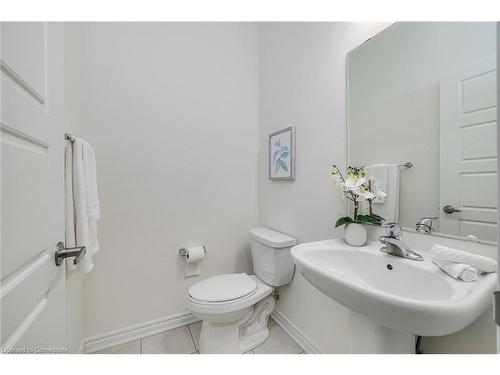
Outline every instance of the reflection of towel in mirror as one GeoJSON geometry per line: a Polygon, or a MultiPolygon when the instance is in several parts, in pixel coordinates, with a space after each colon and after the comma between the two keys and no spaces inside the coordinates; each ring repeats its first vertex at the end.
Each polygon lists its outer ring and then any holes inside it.
{"type": "Polygon", "coordinates": [[[467,282],[472,282],[478,280],[478,272],[475,268],[463,263],[448,262],[433,260],[434,265],[435,264],[445,272],[452,277],[456,279],[460,279],[467,282]]]}
{"type": "Polygon", "coordinates": [[[387,194],[385,198],[381,199],[375,199],[373,202],[377,204],[373,206],[374,213],[385,218],[385,222],[397,222],[399,218],[399,196],[400,174],[399,166],[396,164],[375,164],[364,167],[367,178],[374,177],[377,181],[381,190],[387,194]]]}
{"type": "MultiPolygon", "coordinates": [[[[381,191],[386,192],[387,188],[388,172],[388,164],[375,164],[364,167],[364,169],[367,178],[374,178],[376,181],[381,191]]],[[[385,203],[385,197],[378,197],[374,199],[373,203],[385,203]]]]}

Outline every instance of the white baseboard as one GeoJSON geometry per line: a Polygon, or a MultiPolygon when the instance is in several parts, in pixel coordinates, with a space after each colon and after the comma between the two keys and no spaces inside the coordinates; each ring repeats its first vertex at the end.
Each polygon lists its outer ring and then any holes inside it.
{"type": "MultiPolygon", "coordinates": [[[[107,333],[88,338],[83,341],[80,349],[80,353],[91,353],[143,338],[199,321],[199,319],[189,312],[179,313],[140,324],[127,327],[107,333]]],[[[271,315],[280,327],[302,347],[306,353],[313,354],[318,354],[322,352],[315,346],[310,338],[306,335],[281,312],[276,307],[271,315]]]]}
{"type": "Polygon", "coordinates": [[[199,321],[200,320],[189,312],[185,312],[183,313],[175,314],[140,324],[127,327],[107,333],[91,337],[84,340],[84,353],[91,353],[129,342],[156,334],[199,321]]]}
{"type": "Polygon", "coordinates": [[[311,354],[321,354],[321,351],[315,346],[310,338],[305,334],[282,313],[281,313],[276,307],[271,315],[280,327],[293,339],[303,348],[306,353],[311,354]]]}

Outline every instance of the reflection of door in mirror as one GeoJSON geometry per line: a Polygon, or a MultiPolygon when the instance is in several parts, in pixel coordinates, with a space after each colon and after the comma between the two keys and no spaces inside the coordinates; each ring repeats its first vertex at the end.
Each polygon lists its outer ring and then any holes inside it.
{"type": "Polygon", "coordinates": [[[491,56],[442,78],[440,86],[440,187],[440,231],[459,236],[472,236],[489,241],[496,241],[497,203],[497,178],[496,121],[497,117],[496,98],[496,56],[491,56]]]}

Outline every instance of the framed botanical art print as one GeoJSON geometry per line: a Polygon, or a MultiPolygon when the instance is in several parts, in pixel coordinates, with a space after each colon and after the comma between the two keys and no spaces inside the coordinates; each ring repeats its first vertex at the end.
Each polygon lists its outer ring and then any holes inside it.
{"type": "Polygon", "coordinates": [[[269,179],[274,180],[295,180],[295,127],[289,127],[273,133],[269,135],[269,179]]]}

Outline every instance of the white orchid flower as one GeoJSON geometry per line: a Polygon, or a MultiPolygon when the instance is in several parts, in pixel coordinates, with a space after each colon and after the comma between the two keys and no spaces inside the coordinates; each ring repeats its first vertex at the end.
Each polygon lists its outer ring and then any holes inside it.
{"type": "Polygon", "coordinates": [[[375,194],[365,189],[360,189],[360,190],[356,192],[356,195],[363,200],[370,200],[375,198],[375,194]]]}
{"type": "Polygon", "coordinates": [[[354,175],[349,175],[345,182],[345,188],[354,192],[357,192],[364,183],[366,179],[365,177],[358,177],[354,175]]]}

